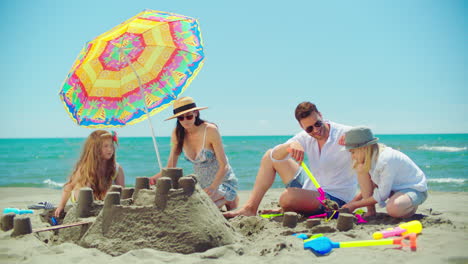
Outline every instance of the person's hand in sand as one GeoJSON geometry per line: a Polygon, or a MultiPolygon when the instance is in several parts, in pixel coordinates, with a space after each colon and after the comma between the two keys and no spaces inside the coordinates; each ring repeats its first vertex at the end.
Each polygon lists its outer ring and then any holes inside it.
{"type": "Polygon", "coordinates": [[[342,208],[346,208],[350,210],[348,211],[352,213],[353,212],[354,212],[357,207],[356,206],[356,202],[350,202],[346,204],[341,207],[342,208]]]}
{"type": "Polygon", "coordinates": [[[54,213],[54,216],[58,218],[58,216],[59,218],[64,209],[64,206],[60,205],[56,208],[56,209],[54,213]]]}

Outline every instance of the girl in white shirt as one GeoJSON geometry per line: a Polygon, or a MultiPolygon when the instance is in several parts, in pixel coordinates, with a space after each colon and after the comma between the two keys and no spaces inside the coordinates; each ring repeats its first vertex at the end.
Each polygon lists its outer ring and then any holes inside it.
{"type": "Polygon", "coordinates": [[[353,161],[353,169],[357,172],[361,192],[350,202],[342,207],[349,208],[351,212],[360,207],[367,207],[367,212],[365,216],[371,216],[376,214],[375,205],[377,202],[381,207],[385,207],[389,216],[403,218],[412,216],[416,211],[419,205],[423,203],[427,197],[427,183],[425,175],[419,167],[407,156],[399,151],[387,146],[377,143],[378,139],[374,137],[370,129],[365,127],[356,127],[348,131],[345,135],[345,146],[351,153],[353,161]]]}

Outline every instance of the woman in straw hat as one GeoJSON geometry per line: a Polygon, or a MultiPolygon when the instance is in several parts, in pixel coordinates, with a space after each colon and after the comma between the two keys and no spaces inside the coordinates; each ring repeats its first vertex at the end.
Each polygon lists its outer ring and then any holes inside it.
{"type": "MultiPolygon", "coordinates": [[[[220,134],[216,125],[200,119],[200,111],[208,107],[197,107],[195,101],[190,97],[181,97],[174,102],[173,116],[165,120],[177,118],[176,128],[173,131],[171,139],[172,145],[168,162],[167,167],[176,167],[179,157],[183,152],[185,159],[193,164],[194,172],[201,186],[220,209],[225,204],[228,211],[237,207],[238,203],[237,189],[238,187],[237,179],[229,163],[224,150],[220,134]]],[[[150,183],[155,184],[156,180],[161,176],[161,172],[150,178],[150,183]]]]}
{"type": "Polygon", "coordinates": [[[356,127],[348,131],[345,135],[345,146],[351,153],[353,161],[353,169],[357,172],[361,192],[350,202],[342,207],[349,208],[352,212],[357,208],[368,206],[366,216],[371,216],[376,214],[375,205],[377,203],[386,209],[389,216],[402,218],[412,216],[416,211],[419,205],[423,203],[427,197],[427,184],[425,175],[419,167],[407,156],[399,151],[378,143],[378,138],[374,137],[370,129],[365,127],[356,127]]]}

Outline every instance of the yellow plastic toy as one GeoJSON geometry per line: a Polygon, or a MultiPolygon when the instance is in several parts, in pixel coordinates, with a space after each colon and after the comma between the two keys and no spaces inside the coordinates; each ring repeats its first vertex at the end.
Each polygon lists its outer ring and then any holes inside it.
{"type": "Polygon", "coordinates": [[[414,233],[419,234],[422,230],[422,226],[421,222],[417,220],[414,220],[409,222],[401,224],[397,227],[388,229],[383,231],[376,232],[372,235],[374,239],[380,239],[389,237],[394,236],[403,236],[410,233],[414,233]]]}

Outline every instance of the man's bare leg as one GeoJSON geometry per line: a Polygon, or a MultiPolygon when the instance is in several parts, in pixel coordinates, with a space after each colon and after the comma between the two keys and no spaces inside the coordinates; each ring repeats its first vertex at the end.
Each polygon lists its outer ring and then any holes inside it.
{"type": "Polygon", "coordinates": [[[281,194],[279,202],[281,207],[283,211],[287,212],[288,211],[307,214],[312,213],[319,209],[321,205],[317,198],[320,194],[316,191],[309,190],[298,188],[288,188],[281,194]]]}
{"type": "Polygon", "coordinates": [[[270,157],[271,148],[263,155],[261,162],[253,189],[247,202],[239,209],[235,211],[227,212],[223,214],[225,217],[230,218],[240,215],[251,216],[256,215],[259,206],[265,194],[273,184],[276,174],[278,173],[285,184],[289,183],[294,177],[299,167],[297,163],[290,159],[282,161],[273,162],[270,157]]]}

